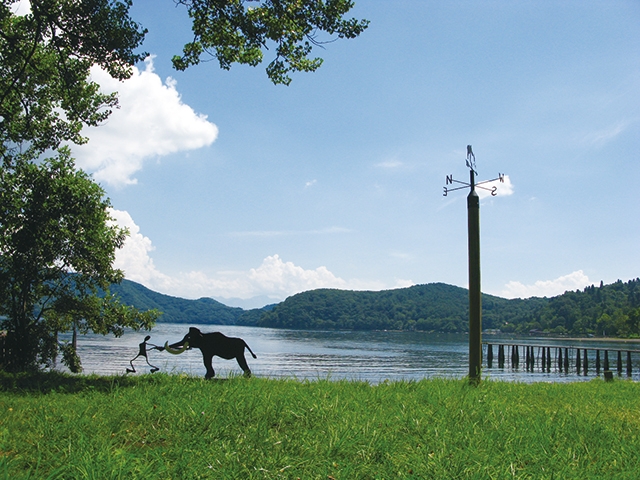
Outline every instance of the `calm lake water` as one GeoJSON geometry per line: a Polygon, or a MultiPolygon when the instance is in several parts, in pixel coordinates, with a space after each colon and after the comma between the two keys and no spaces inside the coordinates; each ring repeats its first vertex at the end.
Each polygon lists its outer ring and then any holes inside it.
{"type": "MultiPolygon", "coordinates": [[[[255,376],[275,378],[364,380],[373,383],[398,380],[416,380],[435,377],[462,378],[468,374],[468,336],[460,334],[443,334],[416,332],[305,331],[233,326],[199,325],[203,332],[219,331],[228,336],[241,337],[246,341],[258,358],[254,359],[246,352],[247,361],[255,376]]],[[[177,342],[188,332],[189,324],[158,323],[151,332],[128,332],[122,337],[94,335],[79,336],[78,346],[85,373],[112,374],[123,374],[131,359],[138,353],[138,345],[147,334],[151,335],[150,344],[164,345],[165,341],[177,342]]],[[[524,371],[524,353],[521,351],[521,366],[519,370],[497,368],[497,350],[494,346],[494,368],[483,370],[483,378],[527,382],[559,382],[592,380],[595,376],[595,353],[590,351],[590,370],[588,376],[555,372],[555,366],[550,373],[524,371]]],[[[200,351],[194,348],[177,356],[151,349],[148,356],[151,363],[165,372],[204,376],[205,372],[200,351]]],[[[584,340],[571,342],[580,344],[580,348],[628,348],[639,352],[633,354],[633,380],[640,380],[640,343],[622,344],[617,342],[584,340]]],[[[511,341],[519,344],[542,345],[567,344],[567,340],[562,341],[528,337],[519,338],[491,335],[485,335],[482,340],[492,342],[511,341]]],[[[242,373],[235,360],[229,361],[214,356],[213,365],[217,376],[238,375],[242,373]]],[[[143,358],[138,358],[134,364],[139,375],[150,371],[143,358]]],[[[615,355],[610,354],[611,368],[615,369],[615,355]]]]}

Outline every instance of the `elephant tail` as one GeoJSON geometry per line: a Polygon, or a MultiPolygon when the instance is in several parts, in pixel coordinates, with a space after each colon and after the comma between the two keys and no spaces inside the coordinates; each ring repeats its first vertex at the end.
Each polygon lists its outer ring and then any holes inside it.
{"type": "Polygon", "coordinates": [[[243,340],[244,345],[249,352],[250,352],[254,359],[257,358],[257,357],[250,348],[247,343],[243,340]]]}

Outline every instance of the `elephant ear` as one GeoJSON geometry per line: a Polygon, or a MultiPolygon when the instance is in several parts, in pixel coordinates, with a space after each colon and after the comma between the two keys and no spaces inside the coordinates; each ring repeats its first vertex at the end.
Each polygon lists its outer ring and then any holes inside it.
{"type": "Polygon", "coordinates": [[[167,340],[167,342],[165,342],[164,348],[168,353],[176,355],[183,353],[189,346],[189,342],[185,342],[181,348],[179,348],[175,349],[170,347],[167,340]]]}

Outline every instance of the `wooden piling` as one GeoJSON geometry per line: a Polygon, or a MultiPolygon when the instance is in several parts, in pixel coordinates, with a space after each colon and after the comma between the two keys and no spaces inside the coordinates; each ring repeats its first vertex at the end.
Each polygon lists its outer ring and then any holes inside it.
{"type": "Polygon", "coordinates": [[[605,350],[604,353],[604,371],[608,371],[610,370],[609,365],[608,350],[605,350]]]}
{"type": "Polygon", "coordinates": [[[600,375],[601,362],[600,359],[600,351],[598,350],[596,350],[596,362],[595,360],[596,375],[600,375]]]}
{"type": "Polygon", "coordinates": [[[492,368],[493,356],[493,348],[491,344],[488,344],[487,347],[487,366],[488,368],[492,368]]]}
{"type": "Polygon", "coordinates": [[[547,347],[547,370],[550,374],[551,370],[551,348],[549,347],[547,347]]]}
{"type": "Polygon", "coordinates": [[[621,375],[622,371],[622,358],[621,351],[618,351],[617,354],[617,369],[618,375],[621,375]]]}
{"type": "Polygon", "coordinates": [[[499,368],[504,368],[505,360],[504,345],[499,345],[498,352],[498,364],[499,368]]]}
{"type": "Polygon", "coordinates": [[[558,348],[558,368],[559,372],[562,372],[563,370],[563,363],[562,352],[562,348],[558,348]]]}
{"type": "Polygon", "coordinates": [[[564,366],[565,372],[565,373],[569,373],[569,357],[568,348],[565,348],[564,366]]]}
{"type": "Polygon", "coordinates": [[[576,349],[576,372],[579,376],[581,369],[581,364],[580,349],[576,349]]]}
{"type": "Polygon", "coordinates": [[[545,371],[546,361],[546,356],[545,347],[542,347],[542,369],[543,373],[545,371]]]}
{"type": "Polygon", "coordinates": [[[631,352],[627,352],[627,362],[626,371],[628,376],[631,376],[632,372],[632,371],[631,352]]]}
{"type": "Polygon", "coordinates": [[[586,349],[584,349],[584,355],[583,359],[584,373],[585,377],[588,373],[588,350],[586,349]]]}

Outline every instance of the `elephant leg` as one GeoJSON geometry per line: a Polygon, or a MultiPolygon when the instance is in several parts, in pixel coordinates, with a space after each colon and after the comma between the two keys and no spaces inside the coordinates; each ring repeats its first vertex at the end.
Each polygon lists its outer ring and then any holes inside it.
{"type": "Polygon", "coordinates": [[[244,372],[244,375],[248,377],[251,376],[251,372],[245,358],[244,353],[242,353],[236,357],[238,363],[241,368],[244,372]]]}
{"type": "Polygon", "coordinates": [[[215,376],[215,372],[212,366],[212,361],[213,355],[211,354],[207,354],[203,353],[203,362],[206,369],[206,373],[205,377],[206,379],[210,379],[214,377],[215,376]]]}

